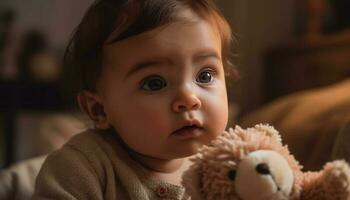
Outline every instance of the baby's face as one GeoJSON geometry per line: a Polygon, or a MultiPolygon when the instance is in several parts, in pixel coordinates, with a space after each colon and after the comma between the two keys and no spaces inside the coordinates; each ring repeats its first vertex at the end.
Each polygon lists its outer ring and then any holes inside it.
{"type": "Polygon", "coordinates": [[[228,113],[224,71],[221,56],[221,42],[219,34],[205,21],[199,20],[195,22],[177,22],[109,45],[104,48],[103,69],[102,78],[99,84],[100,95],[109,122],[115,129],[124,142],[132,149],[141,154],[155,158],[168,159],[180,158],[194,154],[201,145],[207,144],[226,128],[228,113]]]}

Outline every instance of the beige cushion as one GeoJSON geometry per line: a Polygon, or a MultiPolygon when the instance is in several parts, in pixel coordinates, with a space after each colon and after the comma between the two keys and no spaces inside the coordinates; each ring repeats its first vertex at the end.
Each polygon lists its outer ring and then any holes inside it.
{"type": "Polygon", "coordinates": [[[285,143],[289,145],[291,151],[300,162],[304,165],[306,169],[319,169],[325,162],[330,160],[335,141],[340,130],[350,118],[350,78],[337,84],[326,87],[298,93],[281,98],[244,117],[239,123],[244,127],[252,126],[257,123],[269,123],[277,128],[281,133],[285,143]]]}
{"type": "Polygon", "coordinates": [[[350,148],[349,144],[350,140],[350,121],[343,126],[338,134],[333,147],[331,158],[334,159],[344,159],[348,162],[350,163],[350,148]]]}
{"type": "Polygon", "coordinates": [[[34,192],[35,180],[42,165],[46,157],[46,156],[39,157],[23,161],[5,170],[0,171],[0,199],[3,200],[7,199],[10,200],[25,200],[30,199],[34,192]]]}

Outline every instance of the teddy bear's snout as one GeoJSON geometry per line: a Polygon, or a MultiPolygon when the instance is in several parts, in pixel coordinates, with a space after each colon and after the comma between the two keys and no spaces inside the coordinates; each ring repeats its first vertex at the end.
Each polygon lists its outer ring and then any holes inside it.
{"type": "MultiPolygon", "coordinates": [[[[256,170],[258,174],[263,175],[272,175],[270,169],[269,165],[265,163],[261,163],[257,165],[255,169],[256,170]]],[[[277,185],[276,184],[277,190],[278,191],[279,191],[282,189],[277,185]]]]}
{"type": "Polygon", "coordinates": [[[242,159],[237,168],[236,177],[234,184],[237,193],[241,199],[246,200],[286,199],[288,197],[292,190],[294,179],[293,173],[286,160],[282,155],[276,152],[269,150],[259,150],[250,153],[242,159]]]}

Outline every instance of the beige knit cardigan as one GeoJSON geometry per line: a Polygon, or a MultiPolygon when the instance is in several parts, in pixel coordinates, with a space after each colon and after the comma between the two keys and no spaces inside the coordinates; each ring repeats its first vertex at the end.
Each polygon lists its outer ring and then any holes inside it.
{"type": "Polygon", "coordinates": [[[89,199],[94,200],[103,200],[130,199],[134,200],[167,199],[187,199],[182,186],[173,185],[153,178],[147,175],[146,169],[134,163],[126,153],[122,153],[122,148],[118,143],[114,133],[93,130],[89,130],[75,136],[59,150],[48,156],[39,173],[36,183],[33,199],[36,200],[52,199],[79,200],[89,199]]]}

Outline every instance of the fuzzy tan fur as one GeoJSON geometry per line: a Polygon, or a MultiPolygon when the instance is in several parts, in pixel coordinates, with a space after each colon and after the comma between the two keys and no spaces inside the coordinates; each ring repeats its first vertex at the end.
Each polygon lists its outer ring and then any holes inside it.
{"type": "Polygon", "coordinates": [[[188,171],[183,174],[183,184],[186,188],[187,193],[191,195],[193,200],[205,199],[210,200],[231,200],[241,200],[236,191],[232,180],[227,177],[229,170],[236,169],[240,163],[249,153],[261,150],[270,150],[278,153],[283,156],[292,170],[294,179],[292,190],[287,198],[293,200],[303,199],[304,200],[314,199],[331,200],[346,200],[350,199],[350,169],[347,163],[343,161],[335,161],[326,164],[323,170],[316,172],[302,172],[302,167],[290,153],[287,146],[282,144],[281,136],[273,127],[266,125],[257,125],[253,128],[243,129],[238,126],[234,129],[229,129],[229,131],[225,132],[209,145],[201,148],[195,158],[193,158],[193,164],[188,171]]]}

